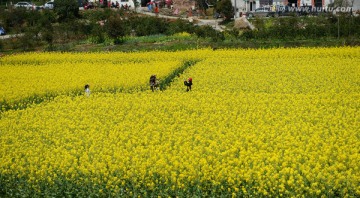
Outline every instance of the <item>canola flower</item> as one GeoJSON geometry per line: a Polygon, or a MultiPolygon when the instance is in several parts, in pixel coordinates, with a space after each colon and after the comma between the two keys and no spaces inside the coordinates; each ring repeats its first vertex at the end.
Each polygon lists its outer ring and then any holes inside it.
{"type": "Polygon", "coordinates": [[[185,53],[179,55],[169,52],[156,52],[146,53],[142,53],[87,53],[83,54],[79,53],[30,53],[8,56],[0,59],[0,80],[3,84],[0,87],[0,104],[5,103],[11,105],[22,103],[31,103],[39,98],[52,97],[59,95],[79,94],[83,92],[84,84],[90,84],[92,92],[123,92],[136,91],[148,89],[148,81],[150,75],[155,74],[161,79],[165,77],[174,70],[182,66],[184,59],[192,61],[191,54],[185,53]]]}
{"type": "Polygon", "coordinates": [[[197,195],[201,196],[312,197],[360,197],[360,166],[360,145],[359,136],[360,126],[359,61],[359,48],[300,48],[294,49],[251,50],[201,50],[190,52],[176,52],[182,57],[181,53],[195,54],[200,61],[186,70],[166,91],[153,93],[149,91],[130,93],[95,93],[90,97],[61,95],[53,100],[22,110],[3,112],[0,122],[0,183],[7,194],[15,196],[17,191],[26,196],[66,196],[68,192],[73,196],[192,196],[197,195]],[[188,77],[193,77],[194,85],[192,92],[186,92],[182,80],[188,77]],[[311,60],[305,61],[311,54],[315,54],[311,60]]]}

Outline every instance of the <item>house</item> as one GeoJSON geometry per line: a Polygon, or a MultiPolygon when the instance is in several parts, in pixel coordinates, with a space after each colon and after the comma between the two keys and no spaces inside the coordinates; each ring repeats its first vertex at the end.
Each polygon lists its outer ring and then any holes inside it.
{"type": "MultiPolygon", "coordinates": [[[[235,8],[237,8],[237,15],[235,16],[239,16],[239,13],[242,12],[253,11],[257,8],[265,6],[278,5],[286,5],[294,7],[306,6],[310,6],[320,8],[320,7],[326,9],[329,5],[330,4],[334,3],[335,0],[231,0],[235,8]]],[[[346,7],[350,7],[352,6],[353,11],[360,10],[360,1],[358,0],[342,0],[344,1],[343,6],[344,4],[344,8],[346,7]]]]}
{"type": "MultiPolygon", "coordinates": [[[[127,5],[131,7],[132,8],[136,7],[135,6],[135,2],[138,2],[138,6],[139,5],[147,0],[107,0],[108,5],[109,5],[113,2],[114,3],[118,2],[120,6],[123,5],[127,5]]],[[[86,0],[89,2],[103,4],[104,2],[104,0],[86,0]]],[[[78,0],[79,4],[85,2],[82,0],[78,0]]],[[[148,0],[149,3],[150,0],[148,0]]]]}
{"type": "MultiPolygon", "coordinates": [[[[243,13],[249,11],[254,11],[256,8],[261,7],[260,4],[260,0],[231,0],[233,4],[237,11],[236,14],[237,18],[240,14],[238,13],[243,13]]],[[[268,2],[268,0],[265,1],[268,2]]]]}

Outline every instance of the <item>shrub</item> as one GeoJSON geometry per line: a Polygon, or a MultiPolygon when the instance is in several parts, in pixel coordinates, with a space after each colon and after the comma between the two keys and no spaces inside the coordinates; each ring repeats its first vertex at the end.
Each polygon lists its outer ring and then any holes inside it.
{"type": "Polygon", "coordinates": [[[86,37],[86,33],[92,32],[91,31],[91,25],[79,20],[75,20],[73,21],[68,21],[64,23],[60,23],[57,27],[56,31],[59,33],[59,39],[65,41],[76,39],[82,39],[86,37]]]}
{"type": "Polygon", "coordinates": [[[43,40],[50,46],[54,45],[53,44],[54,38],[54,30],[51,24],[48,26],[47,27],[47,28],[42,29],[41,34],[42,40],[43,40]]]}
{"type": "Polygon", "coordinates": [[[224,17],[225,15],[225,20],[229,21],[234,15],[234,12],[232,4],[230,0],[223,0],[219,1],[216,5],[216,8],[217,12],[221,13],[224,17]]]}
{"type": "Polygon", "coordinates": [[[231,40],[240,38],[239,31],[238,29],[233,28],[233,29],[225,31],[225,36],[226,40],[227,38],[231,39],[231,40]]]}
{"type": "Polygon", "coordinates": [[[125,25],[120,16],[113,16],[109,18],[106,24],[106,29],[107,33],[110,38],[117,39],[117,38],[125,36],[125,25]]]}
{"type": "Polygon", "coordinates": [[[241,34],[239,38],[246,40],[250,40],[255,38],[256,33],[255,31],[247,30],[245,31],[241,34]]]}
{"type": "Polygon", "coordinates": [[[29,11],[25,19],[27,26],[34,26],[38,25],[38,24],[42,17],[42,13],[41,13],[37,11],[29,11]]]}
{"type": "Polygon", "coordinates": [[[34,37],[34,33],[31,31],[26,31],[23,35],[19,37],[18,41],[20,46],[19,47],[24,51],[29,51],[34,49],[35,45],[34,37]]]}
{"type": "Polygon", "coordinates": [[[98,25],[94,25],[92,31],[90,39],[91,44],[92,43],[101,43],[105,42],[105,38],[104,29],[102,26],[98,25]]]}
{"type": "Polygon", "coordinates": [[[28,14],[24,10],[18,9],[10,9],[10,10],[2,12],[1,11],[0,17],[5,27],[6,28],[10,27],[14,27],[21,28],[24,24],[28,14]]]}
{"type": "Polygon", "coordinates": [[[331,28],[328,28],[332,26],[331,25],[326,18],[322,16],[320,16],[316,17],[306,18],[303,27],[300,28],[300,32],[302,32],[301,34],[306,38],[310,38],[314,39],[318,38],[331,36],[331,28]]]}
{"type": "Polygon", "coordinates": [[[90,12],[83,12],[82,17],[93,22],[96,22],[105,20],[109,18],[112,14],[112,10],[110,9],[95,9],[97,10],[93,10],[90,12]]]}
{"type": "Polygon", "coordinates": [[[65,21],[75,20],[74,19],[79,17],[79,6],[77,0],[55,0],[54,3],[54,10],[58,17],[58,21],[60,22],[65,21]]]}
{"type": "Polygon", "coordinates": [[[4,45],[1,39],[0,42],[0,51],[2,51],[4,47],[4,45]]]}
{"type": "Polygon", "coordinates": [[[297,17],[292,17],[284,18],[282,17],[275,21],[273,26],[270,28],[269,29],[269,35],[271,38],[288,39],[293,39],[297,37],[298,29],[298,24],[297,17]]]}
{"type": "Polygon", "coordinates": [[[166,33],[168,35],[172,35],[177,33],[186,32],[190,33],[190,34],[194,32],[194,25],[189,22],[184,20],[178,19],[176,21],[170,22],[169,21],[166,33]]]}
{"type": "Polygon", "coordinates": [[[154,17],[132,17],[127,20],[127,26],[131,28],[128,29],[133,29],[136,31],[136,35],[139,36],[144,36],[157,34],[161,34],[165,33],[167,28],[167,24],[165,20],[163,19],[158,18],[154,17]]]}
{"type": "Polygon", "coordinates": [[[217,31],[211,27],[209,26],[201,26],[197,28],[196,28],[195,32],[198,37],[205,38],[210,38],[215,42],[224,40],[225,38],[223,34],[223,33],[217,31]]]}
{"type": "Polygon", "coordinates": [[[270,27],[267,27],[267,24],[268,22],[261,18],[255,18],[255,20],[253,22],[254,26],[258,29],[257,30],[256,34],[254,34],[254,38],[261,39],[267,39],[269,36],[269,31],[268,31],[270,27]]]}
{"type": "Polygon", "coordinates": [[[43,10],[42,13],[42,19],[41,17],[40,21],[43,22],[45,21],[46,23],[50,22],[51,23],[55,23],[56,21],[56,17],[57,17],[56,13],[52,12],[54,11],[48,10],[43,10]]]}

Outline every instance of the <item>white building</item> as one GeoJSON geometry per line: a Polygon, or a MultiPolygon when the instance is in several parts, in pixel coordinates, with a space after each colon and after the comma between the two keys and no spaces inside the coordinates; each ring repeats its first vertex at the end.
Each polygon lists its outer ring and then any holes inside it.
{"type": "MultiPolygon", "coordinates": [[[[124,6],[126,5],[130,6],[131,9],[135,8],[135,2],[137,1],[139,6],[141,2],[141,0],[112,0],[108,0],[108,4],[109,2],[111,3],[113,2],[114,3],[118,2],[120,6],[124,6]]],[[[88,2],[102,3],[101,2],[103,1],[99,0],[88,0],[88,2]]]]}
{"type": "Polygon", "coordinates": [[[235,7],[237,11],[236,13],[236,17],[240,17],[239,16],[242,11],[243,13],[247,11],[252,11],[259,7],[260,7],[260,1],[258,0],[231,0],[233,5],[234,5],[234,9],[235,7]]]}
{"type": "MultiPolygon", "coordinates": [[[[286,5],[294,7],[306,6],[319,7],[325,8],[329,6],[329,4],[333,4],[335,0],[231,0],[234,7],[237,11],[236,13],[236,17],[240,17],[239,16],[241,12],[243,13],[249,11],[253,11],[257,8],[270,5],[286,5]]],[[[353,3],[352,7],[354,11],[359,10],[360,10],[360,0],[343,0],[348,2],[343,6],[351,7],[352,2],[353,3]]]]}

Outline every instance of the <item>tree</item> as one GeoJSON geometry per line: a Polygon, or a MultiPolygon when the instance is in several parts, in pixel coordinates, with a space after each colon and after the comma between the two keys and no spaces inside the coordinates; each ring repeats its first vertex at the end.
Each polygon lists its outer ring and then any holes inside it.
{"type": "Polygon", "coordinates": [[[120,17],[121,16],[111,16],[108,20],[106,24],[106,28],[108,36],[114,39],[118,39],[121,37],[125,36],[125,30],[124,23],[120,17]]]}
{"type": "Polygon", "coordinates": [[[72,20],[79,17],[79,8],[78,1],[76,0],[55,0],[54,3],[54,10],[56,13],[58,17],[58,21],[60,22],[72,20]]]}
{"type": "Polygon", "coordinates": [[[9,9],[8,11],[4,11],[4,12],[0,14],[0,19],[3,23],[2,25],[6,26],[4,27],[6,28],[13,27],[21,31],[21,30],[25,23],[28,15],[28,13],[20,9],[9,9]]]}
{"type": "Polygon", "coordinates": [[[41,36],[44,41],[49,45],[49,49],[51,49],[53,45],[54,37],[54,29],[52,23],[55,22],[55,17],[53,12],[46,10],[44,10],[42,18],[39,21],[39,28],[41,32],[41,36]]]}
{"type": "Polygon", "coordinates": [[[223,0],[219,1],[216,5],[216,10],[217,12],[222,14],[225,18],[225,20],[230,20],[233,15],[234,15],[233,4],[232,6],[231,0],[223,0]]]}
{"type": "Polygon", "coordinates": [[[207,4],[206,0],[196,0],[196,2],[200,10],[206,10],[208,8],[208,4],[207,4]]]}

